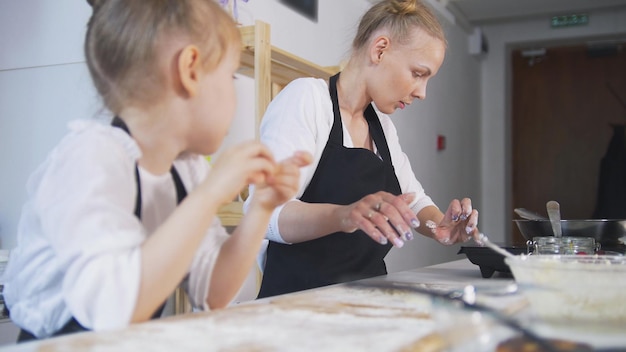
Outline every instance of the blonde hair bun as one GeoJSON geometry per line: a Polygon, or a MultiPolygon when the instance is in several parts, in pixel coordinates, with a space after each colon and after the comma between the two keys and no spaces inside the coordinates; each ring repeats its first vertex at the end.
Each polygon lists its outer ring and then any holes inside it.
{"type": "Polygon", "coordinates": [[[417,3],[421,1],[418,0],[388,0],[389,8],[389,12],[399,16],[406,15],[410,15],[416,13],[418,10],[417,3]]]}
{"type": "Polygon", "coordinates": [[[359,50],[366,46],[372,35],[379,29],[384,28],[388,29],[393,37],[401,42],[408,40],[410,31],[414,28],[418,28],[423,30],[433,37],[438,39],[446,43],[445,35],[441,25],[438,20],[429,7],[419,0],[382,0],[371,7],[361,18],[356,35],[353,41],[353,50],[359,50]]]}

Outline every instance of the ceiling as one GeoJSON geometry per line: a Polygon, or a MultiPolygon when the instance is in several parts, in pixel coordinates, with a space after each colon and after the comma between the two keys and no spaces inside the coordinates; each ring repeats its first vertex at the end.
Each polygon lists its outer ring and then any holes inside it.
{"type": "Polygon", "coordinates": [[[557,15],[565,15],[581,13],[597,10],[609,10],[619,8],[626,8],[626,0],[429,0],[428,2],[432,3],[436,2],[440,4],[452,13],[457,19],[462,21],[471,26],[478,26],[485,24],[510,21],[524,18],[528,18],[544,16],[548,18],[557,15]]]}

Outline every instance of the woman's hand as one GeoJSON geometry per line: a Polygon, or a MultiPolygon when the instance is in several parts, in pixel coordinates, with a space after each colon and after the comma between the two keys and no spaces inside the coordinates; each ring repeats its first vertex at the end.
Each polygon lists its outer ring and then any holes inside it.
{"type": "Polygon", "coordinates": [[[298,192],[300,172],[300,168],[310,164],[313,158],[311,154],[307,152],[296,152],[295,154],[279,163],[274,173],[265,179],[265,182],[256,184],[255,190],[252,201],[263,206],[267,209],[273,209],[291,199],[298,192]]]}
{"type": "Polygon", "coordinates": [[[411,228],[415,228],[419,227],[420,223],[416,216],[408,205],[415,197],[415,193],[404,194],[396,196],[384,191],[381,191],[374,194],[368,195],[356,202],[346,206],[342,210],[342,231],[349,233],[360,229],[370,236],[375,241],[382,244],[392,243],[397,247],[402,247],[405,240],[411,240],[413,236],[411,228]]]}
{"type": "Polygon", "coordinates": [[[472,237],[477,238],[479,231],[477,228],[478,220],[478,211],[472,208],[471,199],[465,198],[460,201],[456,199],[452,200],[443,218],[438,224],[432,220],[427,220],[425,224],[431,231],[434,239],[445,245],[451,245],[460,242],[468,242],[472,237]]]}

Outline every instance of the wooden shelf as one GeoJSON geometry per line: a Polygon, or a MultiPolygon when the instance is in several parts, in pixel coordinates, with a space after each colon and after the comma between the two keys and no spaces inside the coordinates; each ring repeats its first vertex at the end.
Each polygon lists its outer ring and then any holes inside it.
{"type": "MultiPolygon", "coordinates": [[[[317,77],[327,79],[337,72],[335,67],[328,68],[320,66],[311,62],[307,61],[281,49],[271,46],[271,80],[273,84],[277,84],[284,86],[295,79],[303,77],[317,77]]],[[[248,76],[254,78],[254,61],[255,47],[249,46],[242,49],[240,73],[248,76]]]]}
{"type": "Polygon", "coordinates": [[[304,77],[314,77],[327,79],[339,71],[339,67],[323,67],[271,45],[270,40],[270,25],[261,21],[256,21],[255,25],[239,27],[242,39],[242,47],[239,73],[255,79],[255,101],[256,131],[257,135],[260,122],[270,101],[281,89],[294,79],[304,77]]]}
{"type": "MultiPolygon", "coordinates": [[[[242,39],[242,46],[239,73],[255,79],[255,135],[258,139],[260,122],[272,98],[292,80],[303,77],[315,77],[327,80],[333,75],[339,71],[339,67],[323,67],[285,51],[270,45],[270,25],[261,21],[256,21],[254,25],[239,27],[242,39]]],[[[223,226],[237,226],[243,214],[241,201],[236,201],[225,205],[219,210],[218,215],[223,226]]]]}
{"type": "Polygon", "coordinates": [[[233,201],[221,207],[219,211],[218,215],[223,226],[228,227],[233,227],[238,225],[240,221],[243,214],[243,202],[239,201],[233,201]]]}

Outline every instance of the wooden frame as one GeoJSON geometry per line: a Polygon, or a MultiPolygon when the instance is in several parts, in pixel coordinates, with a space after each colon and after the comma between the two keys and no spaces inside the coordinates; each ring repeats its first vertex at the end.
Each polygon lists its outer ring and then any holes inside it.
{"type": "MultiPolygon", "coordinates": [[[[254,25],[240,27],[242,42],[241,60],[239,73],[255,79],[255,137],[259,139],[259,129],[261,120],[271,100],[285,86],[294,79],[304,77],[315,77],[327,80],[339,70],[337,66],[329,67],[321,66],[270,45],[270,25],[261,21],[256,21],[254,25]]],[[[237,226],[243,214],[242,201],[235,201],[221,207],[218,214],[223,226],[237,226]]]]}
{"type": "Polygon", "coordinates": [[[285,86],[294,79],[304,77],[314,77],[327,79],[339,71],[338,67],[323,67],[278,48],[270,45],[270,24],[257,20],[254,26],[245,26],[240,28],[242,39],[241,66],[239,73],[255,79],[255,108],[257,135],[259,124],[272,98],[285,86]]]}

